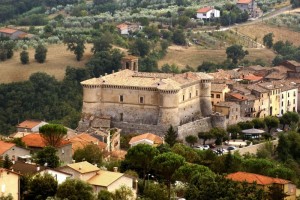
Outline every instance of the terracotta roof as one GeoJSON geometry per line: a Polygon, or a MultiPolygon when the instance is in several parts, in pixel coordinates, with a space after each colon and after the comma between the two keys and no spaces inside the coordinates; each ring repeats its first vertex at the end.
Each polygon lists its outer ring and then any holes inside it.
{"type": "Polygon", "coordinates": [[[66,166],[59,168],[60,169],[64,169],[62,168],[68,167],[82,174],[92,172],[99,171],[100,169],[96,166],[86,161],[82,161],[84,162],[80,162],[66,165],[66,166]]]}
{"type": "Polygon", "coordinates": [[[15,138],[21,138],[32,133],[29,132],[17,132],[12,134],[8,137],[15,138]]]}
{"type": "Polygon", "coordinates": [[[131,70],[126,69],[121,71],[111,74],[98,78],[94,78],[86,80],[81,82],[82,85],[106,85],[121,86],[144,87],[156,89],[165,89],[163,85],[167,84],[172,85],[172,88],[179,89],[183,86],[186,85],[199,82],[201,80],[212,80],[213,78],[205,73],[195,72],[187,72],[182,74],[162,73],[135,72],[131,70]]]}
{"type": "Polygon", "coordinates": [[[247,97],[246,96],[239,93],[229,93],[227,94],[239,100],[243,100],[241,101],[247,100],[247,97]]]}
{"type": "Polygon", "coordinates": [[[4,154],[4,153],[13,147],[17,145],[16,144],[2,141],[0,139],[0,155],[4,154]]]}
{"type": "Polygon", "coordinates": [[[238,0],[237,4],[248,4],[252,2],[252,0],[238,0]]]}
{"type": "Polygon", "coordinates": [[[252,85],[247,86],[247,89],[253,90],[258,92],[261,93],[267,93],[268,91],[268,90],[256,84],[252,84],[252,85]]]}
{"type": "Polygon", "coordinates": [[[10,28],[7,28],[3,27],[5,28],[0,28],[0,31],[1,33],[12,34],[18,31],[18,30],[10,28]]]}
{"type": "MultiPolygon", "coordinates": [[[[35,174],[39,172],[37,169],[38,165],[32,163],[31,165],[31,163],[27,163],[19,161],[15,161],[15,165],[14,163],[11,168],[16,172],[17,172],[23,175],[28,174],[30,175],[35,174]]],[[[38,166],[40,167],[40,171],[44,170],[45,169],[47,168],[43,166],[38,166]]]]}
{"type": "Polygon", "coordinates": [[[221,92],[227,88],[228,86],[225,84],[218,84],[212,83],[211,86],[211,91],[214,92],[221,92]]]}
{"type": "Polygon", "coordinates": [[[287,77],[287,74],[285,73],[275,72],[273,72],[271,73],[264,78],[268,79],[281,80],[287,77]]]}
{"type": "Polygon", "coordinates": [[[127,29],[128,27],[129,26],[125,23],[124,23],[117,25],[117,28],[121,30],[127,29]]]}
{"type": "Polygon", "coordinates": [[[139,136],[132,137],[129,143],[130,144],[132,144],[142,140],[149,140],[153,142],[153,144],[162,144],[163,142],[162,138],[154,134],[150,133],[144,133],[146,134],[137,135],[139,136]]]}
{"type": "Polygon", "coordinates": [[[300,67],[300,63],[294,60],[289,60],[285,61],[286,63],[296,66],[296,67],[300,67]]]}
{"type": "Polygon", "coordinates": [[[245,181],[249,183],[253,183],[255,182],[259,185],[268,185],[276,183],[277,184],[285,184],[290,183],[290,181],[282,179],[265,176],[257,174],[250,173],[244,172],[238,172],[230,174],[229,174],[225,177],[234,181],[243,182],[245,181]]]}
{"type": "Polygon", "coordinates": [[[206,13],[214,8],[210,7],[204,7],[199,9],[198,8],[197,13],[206,13]]]}
{"type": "MultiPolygon", "coordinates": [[[[41,135],[38,133],[32,133],[28,135],[27,135],[20,139],[26,144],[27,147],[29,147],[42,148],[46,146],[45,142],[41,135]]],[[[66,140],[62,140],[61,145],[60,143],[59,147],[65,146],[64,145],[70,144],[72,143],[66,140]]]]}
{"type": "Polygon", "coordinates": [[[245,80],[254,81],[259,81],[263,79],[263,77],[252,75],[254,74],[250,74],[245,76],[244,77],[243,79],[245,80]]]}
{"type": "Polygon", "coordinates": [[[31,129],[40,124],[42,121],[32,120],[26,120],[17,125],[17,128],[29,128],[31,129]]]}
{"type": "Polygon", "coordinates": [[[266,70],[270,70],[273,68],[271,67],[265,67],[258,65],[255,65],[246,67],[247,68],[255,71],[266,70]]]}
{"type": "Polygon", "coordinates": [[[97,172],[97,174],[88,180],[87,181],[89,184],[99,186],[106,187],[110,185],[117,180],[123,176],[125,175],[123,173],[107,171],[103,170],[101,170],[97,172]]]}
{"type": "Polygon", "coordinates": [[[69,140],[72,144],[72,149],[73,153],[78,149],[83,148],[87,145],[92,144],[98,145],[100,149],[105,149],[107,145],[103,142],[98,140],[98,139],[94,137],[89,134],[85,133],[83,133],[78,135],[77,135],[69,139],[69,140]]]}

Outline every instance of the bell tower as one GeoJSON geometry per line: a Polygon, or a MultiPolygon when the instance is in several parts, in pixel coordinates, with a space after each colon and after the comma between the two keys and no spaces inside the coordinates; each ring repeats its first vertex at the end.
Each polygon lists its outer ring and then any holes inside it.
{"type": "Polygon", "coordinates": [[[122,66],[122,70],[128,69],[134,71],[138,71],[138,57],[130,55],[126,55],[128,56],[123,57],[121,61],[122,66]]]}

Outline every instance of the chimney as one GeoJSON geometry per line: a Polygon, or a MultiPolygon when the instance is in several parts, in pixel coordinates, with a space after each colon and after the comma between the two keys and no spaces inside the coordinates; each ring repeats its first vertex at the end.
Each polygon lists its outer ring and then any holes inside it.
{"type": "Polygon", "coordinates": [[[112,74],[114,74],[115,70],[112,70],[112,74]]]}
{"type": "Polygon", "coordinates": [[[118,167],[113,167],[113,171],[116,172],[118,172],[118,167]]]}

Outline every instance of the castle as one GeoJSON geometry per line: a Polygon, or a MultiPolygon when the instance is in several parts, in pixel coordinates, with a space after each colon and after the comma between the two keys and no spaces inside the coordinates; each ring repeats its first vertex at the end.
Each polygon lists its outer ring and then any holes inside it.
{"type": "Polygon", "coordinates": [[[212,115],[211,96],[211,83],[212,77],[204,73],[187,72],[182,74],[156,73],[138,72],[138,58],[131,56],[123,58],[122,65],[122,70],[114,73],[97,78],[94,78],[81,82],[83,89],[83,117],[79,125],[83,130],[89,126],[98,127],[109,127],[111,126],[120,128],[125,132],[136,132],[141,133],[150,132],[163,135],[171,124],[177,129],[181,126],[203,119],[212,115]]]}

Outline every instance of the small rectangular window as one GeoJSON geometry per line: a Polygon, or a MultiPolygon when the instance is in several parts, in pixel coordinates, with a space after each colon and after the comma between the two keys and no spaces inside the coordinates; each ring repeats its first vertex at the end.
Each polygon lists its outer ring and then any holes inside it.
{"type": "Polygon", "coordinates": [[[211,98],[214,98],[214,94],[211,94],[211,98]]]}
{"type": "Polygon", "coordinates": [[[220,98],[220,94],[218,94],[217,93],[216,98],[220,98]]]}
{"type": "Polygon", "coordinates": [[[120,121],[123,121],[123,113],[120,113],[120,121]]]}
{"type": "Polygon", "coordinates": [[[139,97],[139,103],[142,104],[144,103],[144,97],[139,97]]]}
{"type": "Polygon", "coordinates": [[[183,99],[182,97],[183,101],[185,100],[185,96],[183,94],[183,99]]]}
{"type": "Polygon", "coordinates": [[[120,102],[123,102],[124,100],[123,95],[120,95],[119,98],[120,102]]]}
{"type": "Polygon", "coordinates": [[[189,97],[190,98],[192,98],[192,94],[190,92],[189,97]]]}
{"type": "Polygon", "coordinates": [[[196,90],[196,96],[198,96],[198,90],[196,90]]]}

